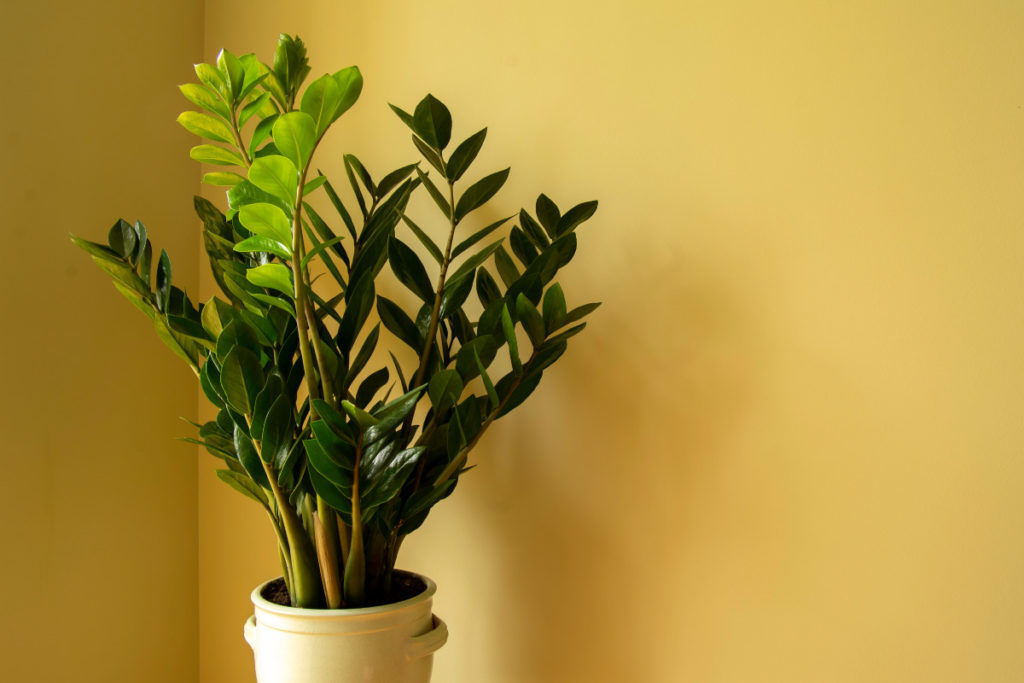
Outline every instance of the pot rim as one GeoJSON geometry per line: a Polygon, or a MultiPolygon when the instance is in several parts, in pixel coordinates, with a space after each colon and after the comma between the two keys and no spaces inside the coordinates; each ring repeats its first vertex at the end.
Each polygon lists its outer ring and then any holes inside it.
{"type": "Polygon", "coordinates": [[[324,619],[368,615],[402,611],[432,598],[436,591],[436,585],[430,578],[415,572],[395,569],[395,572],[418,578],[424,583],[425,589],[420,593],[403,601],[368,607],[332,609],[323,609],[303,608],[280,605],[269,601],[262,597],[261,593],[268,584],[283,577],[277,576],[261,583],[252,591],[250,598],[255,608],[262,611],[283,616],[301,616],[305,618],[320,618],[324,619]]]}

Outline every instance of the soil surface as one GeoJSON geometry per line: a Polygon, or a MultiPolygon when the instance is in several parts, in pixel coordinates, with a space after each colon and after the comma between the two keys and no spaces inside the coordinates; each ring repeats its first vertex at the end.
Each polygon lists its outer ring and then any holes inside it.
{"type": "MultiPolygon", "coordinates": [[[[426,590],[426,585],[418,577],[397,570],[393,576],[391,594],[383,599],[370,602],[359,607],[369,607],[400,602],[412,598],[426,590]]],[[[279,578],[270,582],[261,592],[261,596],[269,602],[283,606],[292,606],[289,594],[283,579],[279,578]]]]}

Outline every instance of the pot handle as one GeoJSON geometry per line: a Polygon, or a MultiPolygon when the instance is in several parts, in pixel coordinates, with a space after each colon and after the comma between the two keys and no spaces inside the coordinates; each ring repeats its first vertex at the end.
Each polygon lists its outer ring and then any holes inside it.
{"type": "Polygon", "coordinates": [[[446,624],[439,618],[435,615],[432,615],[433,628],[429,631],[421,635],[412,638],[407,647],[406,654],[409,661],[420,659],[431,654],[445,644],[448,638],[448,632],[446,624]]]}
{"type": "Polygon", "coordinates": [[[254,652],[256,647],[256,619],[254,614],[247,619],[244,625],[244,638],[254,652]]]}

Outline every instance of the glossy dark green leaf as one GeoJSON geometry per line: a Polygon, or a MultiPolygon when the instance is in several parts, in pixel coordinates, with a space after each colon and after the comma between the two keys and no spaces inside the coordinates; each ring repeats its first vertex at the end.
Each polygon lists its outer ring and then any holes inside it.
{"type": "Polygon", "coordinates": [[[525,209],[521,209],[519,214],[520,222],[522,228],[532,240],[535,246],[539,249],[544,249],[551,243],[540,224],[527,213],[525,209]]]}
{"type": "Polygon", "coordinates": [[[572,232],[578,225],[592,217],[598,207],[598,201],[590,201],[578,205],[566,212],[564,216],[561,216],[556,225],[555,234],[559,236],[572,232]]]}
{"type": "Polygon", "coordinates": [[[436,413],[442,413],[452,406],[456,404],[461,396],[464,386],[461,376],[455,369],[445,369],[432,376],[428,386],[428,395],[436,413]]]}
{"type": "Polygon", "coordinates": [[[220,385],[220,374],[214,362],[208,360],[201,366],[200,373],[200,384],[203,391],[209,401],[214,405],[218,407],[223,407],[225,403],[222,389],[220,385]]]}
{"type": "Polygon", "coordinates": [[[416,351],[421,351],[423,347],[423,339],[415,324],[400,306],[385,297],[377,296],[377,308],[383,325],[403,342],[416,351]]]}
{"type": "Polygon", "coordinates": [[[417,167],[416,171],[421,181],[428,191],[430,195],[447,219],[451,217],[451,209],[448,201],[429,177],[422,170],[417,167]]]}
{"type": "Polygon", "coordinates": [[[251,479],[261,487],[269,489],[269,483],[260,458],[249,435],[239,425],[235,424],[233,434],[234,447],[239,461],[242,466],[251,479]]]}
{"type": "Polygon", "coordinates": [[[350,446],[354,446],[356,442],[356,436],[343,415],[329,404],[321,399],[314,399],[312,403],[315,413],[331,430],[337,438],[350,446]]]}
{"type": "Polygon", "coordinates": [[[516,300],[516,308],[519,319],[529,338],[534,349],[543,343],[546,336],[546,328],[541,314],[530,300],[523,294],[519,294],[516,300]]]}
{"type": "Polygon", "coordinates": [[[353,284],[346,292],[346,308],[343,314],[337,335],[338,348],[346,354],[352,347],[359,333],[373,308],[375,293],[373,277],[362,277],[353,284]]]}
{"type": "Polygon", "coordinates": [[[434,292],[425,268],[413,250],[397,238],[393,237],[389,240],[388,249],[388,257],[391,268],[400,282],[408,288],[424,302],[431,303],[434,298],[434,292]]]}
{"type": "Polygon", "coordinates": [[[291,402],[285,396],[281,395],[275,400],[264,421],[263,428],[260,439],[261,450],[260,454],[264,462],[272,464],[283,460],[287,453],[291,449],[294,427],[291,402]]]}
{"type": "Polygon", "coordinates": [[[483,263],[501,246],[503,240],[498,239],[471,256],[449,276],[449,280],[457,280],[473,272],[483,263]]]}
{"type": "Polygon", "coordinates": [[[230,470],[217,470],[216,474],[220,480],[227,484],[238,492],[268,508],[269,503],[265,493],[250,477],[230,470]]]}
{"type": "Polygon", "coordinates": [[[325,457],[316,445],[310,446],[308,441],[304,443],[310,462],[312,466],[309,471],[310,482],[317,495],[323,499],[332,509],[336,510],[345,522],[351,525],[351,490],[344,492],[326,476],[321,473],[318,464],[322,467],[325,457]]]}
{"type": "Polygon", "coordinates": [[[453,260],[507,222],[512,217],[510,216],[494,222],[477,231],[453,248],[451,258],[453,260]]]}
{"type": "Polygon", "coordinates": [[[234,140],[232,131],[223,121],[210,115],[192,111],[186,111],[179,115],[177,122],[190,132],[202,138],[233,144],[234,140]]]}
{"type": "Polygon", "coordinates": [[[581,319],[596,309],[601,305],[600,302],[594,302],[580,306],[567,313],[562,323],[562,325],[570,324],[581,319]]]}
{"type": "Polygon", "coordinates": [[[316,123],[310,115],[302,111],[297,112],[293,111],[279,116],[273,126],[272,135],[275,144],[280,153],[291,161],[297,169],[303,169],[308,162],[317,138],[316,123]]]}
{"type": "Polygon", "coordinates": [[[164,311],[170,290],[171,284],[172,273],[170,260],[166,250],[161,250],[161,254],[156,271],[155,292],[154,291],[158,310],[164,311]]]}
{"type": "Polygon", "coordinates": [[[389,173],[381,179],[376,189],[375,197],[379,200],[384,198],[410,176],[416,168],[418,164],[410,164],[389,173]]]}
{"type": "Polygon", "coordinates": [[[389,104],[389,106],[392,110],[409,128],[415,132],[414,120],[412,115],[393,104],[389,104]]]}
{"type": "Polygon", "coordinates": [[[548,289],[544,296],[543,303],[543,323],[548,334],[564,325],[567,314],[566,301],[561,287],[558,283],[554,283],[548,289]]]}
{"type": "Polygon", "coordinates": [[[124,220],[120,220],[110,228],[108,235],[108,243],[111,249],[124,259],[130,259],[134,253],[137,241],[137,236],[131,225],[124,220]]]}
{"type": "Polygon", "coordinates": [[[325,185],[325,189],[331,202],[341,217],[348,231],[354,240],[358,239],[354,224],[348,211],[330,182],[326,180],[325,185]]]}
{"type": "Polygon", "coordinates": [[[486,307],[493,301],[501,298],[502,294],[497,284],[486,268],[481,268],[477,271],[476,280],[476,284],[477,294],[482,304],[486,307]]]}
{"type": "Polygon", "coordinates": [[[513,226],[509,236],[509,242],[514,254],[524,266],[528,266],[540,255],[537,249],[532,243],[523,230],[513,226]]]}
{"type": "Polygon", "coordinates": [[[294,296],[294,286],[292,280],[292,271],[286,266],[279,263],[274,263],[257,266],[248,270],[245,275],[248,281],[258,286],[279,291],[288,296],[294,296]]]}
{"type": "Polygon", "coordinates": [[[346,154],[344,157],[344,162],[356,175],[371,198],[376,196],[377,192],[376,185],[370,173],[356,156],[351,154],[346,154]]]}
{"type": "Polygon", "coordinates": [[[360,385],[356,393],[356,405],[368,406],[376,394],[387,382],[389,378],[389,370],[385,367],[383,367],[367,376],[360,385]]]}
{"type": "Polygon", "coordinates": [[[560,213],[554,202],[544,194],[540,194],[536,203],[536,210],[537,216],[540,222],[549,236],[553,239],[558,236],[557,229],[558,223],[560,219],[560,213]]]}
{"type": "Polygon", "coordinates": [[[500,410],[497,414],[497,418],[502,417],[523,403],[529,397],[539,384],[542,378],[542,372],[531,372],[523,377],[517,386],[504,398],[504,402],[500,410]]]}
{"type": "Polygon", "coordinates": [[[487,129],[484,128],[461,143],[452,154],[447,165],[447,178],[453,183],[459,180],[472,163],[480,150],[487,134],[487,129]]]}
{"type": "Polygon", "coordinates": [[[365,366],[376,347],[379,337],[379,332],[380,324],[378,323],[369,333],[360,348],[355,357],[351,362],[346,379],[346,383],[350,385],[365,366]]]}
{"type": "Polygon", "coordinates": [[[278,372],[274,371],[269,374],[264,385],[256,396],[253,408],[250,427],[252,433],[262,435],[265,429],[265,423],[271,410],[278,399],[286,395],[286,390],[283,379],[278,372]]]}
{"type": "Polygon", "coordinates": [[[474,279],[472,275],[466,275],[459,280],[449,281],[445,286],[439,310],[439,319],[443,320],[456,314],[466,301],[472,290],[474,279]]]}
{"type": "Polygon", "coordinates": [[[465,383],[467,383],[480,374],[476,362],[478,358],[486,369],[493,361],[501,344],[494,338],[489,335],[482,335],[462,346],[457,355],[456,362],[456,368],[465,383]]]}
{"type": "Polygon", "coordinates": [[[422,155],[434,169],[443,175],[446,175],[446,166],[444,162],[437,152],[431,148],[429,144],[425,142],[417,136],[413,134],[412,139],[414,144],[422,155]]]}
{"type": "Polygon", "coordinates": [[[387,434],[404,421],[406,417],[413,409],[426,388],[425,385],[413,389],[372,412],[377,422],[366,430],[363,440],[364,445],[371,444],[387,434]]]}
{"type": "Polygon", "coordinates": [[[427,234],[407,216],[403,214],[402,219],[424,247],[439,265],[443,262],[443,256],[439,248],[427,234]]]}
{"type": "MultiPolygon", "coordinates": [[[[311,439],[303,442],[311,466],[326,480],[339,489],[335,495],[345,495],[346,497],[351,495],[352,477],[351,471],[339,465],[330,457],[325,448],[318,440],[311,439]]],[[[314,481],[314,486],[322,497],[329,500],[321,491],[314,481]]],[[[334,502],[329,501],[334,506],[334,502]]]]}
{"type": "Polygon", "coordinates": [[[521,274],[508,253],[503,247],[499,247],[495,253],[495,265],[502,280],[507,287],[511,287],[520,278],[521,274]]]}
{"type": "Polygon", "coordinates": [[[230,406],[240,413],[247,415],[251,414],[255,399],[264,383],[262,370],[257,356],[251,351],[239,345],[232,348],[221,361],[220,376],[222,392],[230,406]]]}
{"type": "Polygon", "coordinates": [[[474,360],[476,364],[478,372],[484,385],[492,410],[497,408],[500,402],[498,395],[492,381],[487,373],[483,363],[480,358],[477,349],[473,349],[474,355],[474,360]]]}
{"type": "Polygon", "coordinates": [[[586,327],[586,323],[581,323],[549,338],[545,343],[545,345],[555,345],[564,341],[580,332],[586,327]]]}
{"type": "Polygon", "coordinates": [[[535,372],[542,371],[558,360],[567,348],[567,342],[563,340],[555,343],[547,343],[536,349],[533,358],[530,363],[530,371],[535,372]]]}
{"type": "Polygon", "coordinates": [[[467,215],[487,202],[499,191],[506,181],[509,175],[510,169],[506,169],[486,176],[469,187],[458,200],[455,210],[455,219],[458,223],[467,215]]]}
{"type": "Polygon", "coordinates": [[[443,150],[450,140],[452,123],[451,115],[447,107],[432,95],[428,94],[417,106],[413,115],[413,128],[417,135],[436,150],[443,150]]]}
{"type": "Polygon", "coordinates": [[[369,482],[369,486],[360,494],[362,506],[368,511],[387,503],[394,499],[399,493],[412,473],[418,460],[426,449],[421,446],[403,450],[394,456],[377,478],[369,482]]]}

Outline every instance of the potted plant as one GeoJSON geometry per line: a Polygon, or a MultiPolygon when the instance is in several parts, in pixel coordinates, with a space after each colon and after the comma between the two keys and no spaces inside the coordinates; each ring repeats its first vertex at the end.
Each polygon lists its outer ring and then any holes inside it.
{"type": "Polygon", "coordinates": [[[570,309],[555,275],[576,253],[576,228],[595,213],[596,201],[580,204],[563,213],[542,193],[533,216],[527,211],[479,226],[476,216],[507,180],[509,168],[467,180],[486,135],[486,128],[451,146],[451,113],[429,94],[410,113],[392,105],[422,159],[376,178],[351,154],[342,160],[352,196],[347,205],[325,175],[314,171],[314,153],[327,131],[359,98],[363,78],[355,66],[321,76],[302,88],[310,71],[303,41],[282,34],[270,65],[222,50],[214,64],[195,65],[199,82],[180,86],[185,97],[202,111],[186,111],[177,120],[206,141],[190,150],[193,160],[226,168],[203,176],[206,183],[227,188],[227,213],[200,197],[193,199],[219,294],[198,307],[174,281],[167,252],[156,258],[145,225],[120,220],[110,229],[106,245],[71,236],[113,280],[116,288],[152,320],[160,338],[189,365],[218,414],[191,439],[224,462],[218,477],[263,508],[276,535],[283,575],[253,591],[255,614],[245,626],[260,681],[428,681],[433,651],[446,640],[445,626],[430,613],[434,584],[424,577],[394,569],[403,539],[422,525],[433,505],[452,493],[467,467],[467,457],[491,425],[528,398],[597,303],[570,309]],[[427,221],[407,215],[411,195],[422,190],[432,198],[438,213],[427,221]],[[441,225],[437,240],[427,232],[428,221],[441,225]]]}

